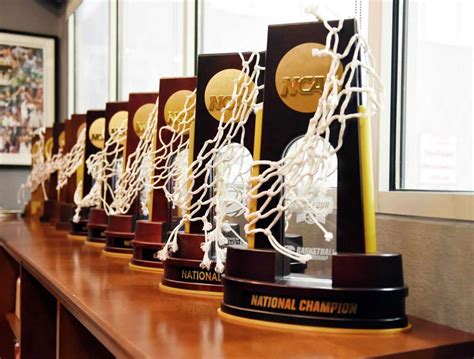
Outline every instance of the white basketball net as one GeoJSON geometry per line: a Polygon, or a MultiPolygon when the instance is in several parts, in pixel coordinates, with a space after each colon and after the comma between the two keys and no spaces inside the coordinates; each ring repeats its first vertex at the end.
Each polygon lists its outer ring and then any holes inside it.
{"type": "Polygon", "coordinates": [[[381,89],[380,80],[374,69],[374,62],[367,42],[360,33],[353,35],[345,49],[339,49],[339,33],[343,26],[343,20],[338,21],[337,26],[332,26],[313,9],[307,10],[323,23],[328,32],[324,50],[313,49],[312,54],[317,62],[321,56],[330,57],[331,62],[319,102],[315,113],[309,122],[307,131],[300,141],[297,150],[292,151],[279,161],[255,160],[253,165],[266,170],[249,180],[250,188],[248,194],[250,201],[260,200],[261,204],[256,211],[247,213],[246,218],[248,222],[245,226],[246,236],[254,236],[258,233],[264,234],[276,251],[290,258],[304,263],[311,259],[311,255],[297,253],[283,246],[270,231],[283,216],[288,220],[293,213],[299,213],[303,210],[309,221],[317,225],[324,234],[325,239],[329,241],[334,237],[321,223],[321,207],[316,204],[326,197],[329,187],[326,179],[335,171],[330,162],[331,157],[341,148],[347,120],[365,117],[369,118],[381,107],[375,89],[381,89]],[[368,98],[368,108],[366,113],[345,113],[352,95],[360,94],[368,98]],[[335,120],[340,123],[337,146],[334,148],[329,144],[330,126],[335,120]],[[367,83],[357,88],[351,85],[358,69],[367,83]],[[257,222],[269,218],[272,222],[265,228],[257,228],[257,222]],[[342,76],[338,77],[337,69],[342,65],[342,59],[348,62],[345,66],[342,76]],[[272,181],[271,190],[261,191],[262,185],[268,181],[272,181]],[[275,195],[280,195],[278,205],[270,207],[270,202],[275,195]]]}
{"type": "MultiPolygon", "coordinates": [[[[107,215],[110,213],[110,207],[106,199],[109,194],[113,199],[114,191],[110,183],[112,178],[118,178],[121,174],[123,157],[122,157],[127,129],[127,124],[125,123],[115,131],[111,133],[109,138],[104,144],[104,148],[86,159],[86,167],[93,180],[93,185],[90,191],[84,197],[82,194],[82,180],[78,184],[74,196],[74,200],[76,205],[75,214],[72,220],[77,223],[80,219],[80,212],[82,208],[100,206],[101,203],[107,215]]],[[[83,158],[84,150],[80,159],[79,166],[83,158]]]]}
{"type": "Polygon", "coordinates": [[[38,139],[35,143],[36,148],[36,152],[32,154],[32,166],[31,171],[25,183],[21,185],[17,195],[19,204],[25,203],[25,192],[27,191],[34,192],[40,185],[42,186],[44,199],[46,200],[48,199],[46,191],[44,187],[44,182],[48,179],[50,174],[45,171],[46,167],[46,160],[44,151],[45,143],[45,138],[44,136],[45,128],[38,128],[33,134],[33,136],[38,136],[38,139]]]}
{"type": "Polygon", "coordinates": [[[63,161],[63,156],[62,149],[59,149],[58,153],[49,157],[45,155],[45,138],[44,136],[45,128],[38,128],[33,135],[39,136],[38,142],[34,143],[38,145],[37,150],[32,156],[32,169],[25,183],[21,185],[17,195],[18,199],[18,203],[25,203],[25,191],[34,192],[41,184],[44,199],[48,200],[47,192],[44,186],[45,182],[49,179],[51,175],[62,167],[63,161]]]}
{"type": "MultiPolygon", "coordinates": [[[[158,145],[156,150],[150,156],[152,160],[145,162],[146,172],[150,174],[150,178],[144,185],[145,188],[143,192],[147,197],[151,190],[162,190],[169,202],[176,206],[183,201],[184,193],[176,191],[184,186],[176,186],[175,183],[183,184],[186,180],[187,166],[187,156],[189,145],[189,128],[194,121],[195,109],[195,99],[196,89],[191,94],[187,96],[183,109],[177,115],[171,119],[171,123],[159,128],[157,136],[158,145]],[[172,135],[169,139],[165,139],[167,133],[172,135]]],[[[141,201],[143,208],[146,202],[141,201]]]]}
{"type": "MultiPolygon", "coordinates": [[[[253,53],[247,60],[240,54],[242,61],[242,70],[234,81],[232,97],[223,110],[220,119],[216,136],[206,141],[193,162],[189,165],[187,170],[180,174],[174,184],[172,196],[173,202],[182,210],[182,217],[179,224],[172,231],[164,248],[158,253],[160,260],[166,260],[170,252],[174,252],[178,249],[177,236],[180,229],[185,222],[202,222],[205,241],[201,247],[204,252],[204,256],[201,267],[209,269],[211,265],[209,254],[212,243],[215,243],[216,255],[216,271],[222,272],[225,258],[225,245],[227,241],[223,234],[223,230],[227,232],[231,229],[224,221],[226,214],[225,210],[230,202],[244,209],[244,204],[233,196],[226,196],[226,186],[232,187],[232,182],[225,184],[226,168],[233,164],[235,148],[231,144],[235,142],[243,146],[245,134],[245,126],[250,115],[254,110],[259,92],[264,87],[258,84],[259,76],[263,68],[259,66],[260,53],[253,53]],[[193,185],[197,178],[204,178],[204,184],[195,190],[193,185]],[[226,114],[231,110],[231,117],[225,122],[226,114]],[[214,214],[214,223],[210,222],[211,214],[214,214]],[[255,61],[255,65],[251,71],[250,64],[255,61]],[[198,214],[203,208],[207,208],[202,214],[198,214]]],[[[237,172],[237,177],[241,178],[239,174],[242,170],[237,172]]]]}
{"type": "Polygon", "coordinates": [[[78,168],[82,163],[84,155],[86,134],[86,130],[85,128],[81,130],[76,142],[69,152],[63,155],[61,164],[58,170],[58,180],[57,184],[56,189],[59,190],[66,184],[71,175],[75,173],[78,168]]]}
{"type": "MultiPolygon", "coordinates": [[[[134,199],[140,194],[144,187],[145,183],[149,183],[150,175],[150,166],[146,163],[151,162],[153,147],[153,140],[155,135],[157,123],[157,114],[159,97],[157,99],[153,109],[150,113],[143,133],[134,152],[128,156],[125,170],[119,178],[115,191],[115,196],[112,203],[108,208],[109,214],[123,214],[127,213],[133,203],[134,199]]],[[[147,202],[147,196],[141,196],[141,201],[147,202]]],[[[141,206],[142,210],[146,206],[141,206]]]]}

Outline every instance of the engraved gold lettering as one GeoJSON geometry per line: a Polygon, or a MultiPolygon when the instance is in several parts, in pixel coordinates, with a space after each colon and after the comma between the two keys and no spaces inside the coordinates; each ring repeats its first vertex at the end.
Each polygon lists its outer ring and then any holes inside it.
{"type": "Polygon", "coordinates": [[[229,95],[225,96],[220,95],[218,96],[210,96],[209,108],[209,111],[220,111],[226,107],[227,103],[233,98],[229,95]]]}
{"type": "Polygon", "coordinates": [[[312,88],[314,93],[315,92],[322,93],[324,86],[325,80],[325,76],[314,76],[314,82],[312,88]]]}
{"type": "Polygon", "coordinates": [[[219,273],[205,271],[181,269],[181,279],[185,279],[199,281],[203,281],[220,282],[221,278],[219,273]]]}
{"type": "Polygon", "coordinates": [[[330,310],[331,305],[330,307],[330,302],[321,302],[320,305],[320,309],[319,311],[323,313],[329,313],[331,309],[330,310]]]}
{"type": "Polygon", "coordinates": [[[303,95],[312,93],[313,86],[315,82],[314,76],[302,76],[298,81],[298,87],[299,93],[303,95]]]}
{"type": "Polygon", "coordinates": [[[172,123],[176,120],[177,117],[180,112],[181,111],[168,111],[169,122],[172,123]]]}
{"type": "Polygon", "coordinates": [[[307,76],[303,76],[285,77],[281,80],[283,85],[279,94],[284,97],[288,95],[292,96],[301,95],[310,95],[316,93],[322,93],[323,88],[325,80],[325,76],[317,75],[318,76],[309,75],[307,76]]]}
{"type": "Polygon", "coordinates": [[[90,138],[92,142],[93,141],[103,141],[104,139],[103,135],[99,133],[95,133],[97,134],[91,134],[90,138]]]}
{"type": "Polygon", "coordinates": [[[281,96],[287,96],[288,92],[291,96],[295,96],[297,93],[297,89],[299,77],[297,76],[296,76],[292,78],[288,77],[283,77],[282,81],[283,85],[283,86],[280,93],[281,96]]]}
{"type": "Polygon", "coordinates": [[[303,299],[300,300],[297,305],[296,299],[290,298],[275,297],[253,294],[250,301],[250,306],[275,309],[281,309],[289,311],[312,312],[334,314],[357,314],[357,303],[343,302],[329,302],[313,300],[303,299]]]}
{"type": "Polygon", "coordinates": [[[357,312],[357,303],[349,303],[350,307],[349,310],[349,314],[356,314],[357,312]]]}

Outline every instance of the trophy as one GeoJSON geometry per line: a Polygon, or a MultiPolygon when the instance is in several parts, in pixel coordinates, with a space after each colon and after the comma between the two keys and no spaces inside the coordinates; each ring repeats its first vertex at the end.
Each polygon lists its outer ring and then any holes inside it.
{"type": "MultiPolygon", "coordinates": [[[[32,165],[30,173],[25,183],[20,186],[18,193],[18,203],[25,203],[25,191],[29,191],[31,194],[31,198],[26,207],[24,213],[25,216],[37,216],[39,213],[47,197],[45,182],[49,179],[48,162],[51,158],[51,151],[46,154],[45,147],[45,136],[47,131],[49,138],[51,138],[51,128],[47,129],[43,128],[38,128],[33,133],[31,137],[32,145],[31,153],[32,161],[32,165]]],[[[48,149],[52,151],[52,146],[48,149]]]]}
{"type": "Polygon", "coordinates": [[[163,264],[155,253],[163,248],[168,236],[168,232],[174,229],[180,217],[180,209],[170,203],[166,195],[166,190],[173,186],[176,173],[168,169],[184,159],[187,169],[186,145],[188,141],[189,123],[194,121],[196,76],[183,78],[160,78],[160,99],[158,107],[156,144],[152,155],[154,171],[149,183],[151,187],[151,210],[149,214],[149,220],[140,220],[136,222],[135,236],[132,242],[133,250],[133,256],[129,265],[131,269],[149,272],[163,272],[163,264]]]}
{"type": "Polygon", "coordinates": [[[128,108],[128,121],[126,141],[126,151],[124,172],[117,182],[114,199],[110,207],[112,212],[108,217],[108,223],[107,228],[104,232],[105,238],[105,246],[103,252],[107,256],[130,259],[133,251],[131,243],[134,237],[136,219],[146,218],[148,209],[146,207],[149,201],[141,193],[143,188],[136,184],[146,182],[145,178],[150,178],[149,170],[142,164],[152,161],[148,156],[151,152],[156,125],[156,117],[158,93],[133,93],[129,95],[128,108]]]}
{"type": "Polygon", "coordinates": [[[53,156],[56,160],[54,162],[54,167],[53,171],[51,175],[50,183],[51,189],[50,195],[50,199],[52,202],[52,214],[49,223],[55,227],[57,222],[59,222],[60,204],[59,205],[60,197],[59,199],[60,194],[56,187],[57,187],[58,176],[57,172],[61,165],[62,161],[62,157],[64,152],[65,140],[64,123],[55,123],[53,126],[53,156]]]}
{"type": "MultiPolygon", "coordinates": [[[[54,216],[57,222],[55,226],[56,230],[69,230],[69,223],[66,216],[72,217],[72,212],[74,208],[73,203],[70,207],[66,205],[66,195],[67,187],[63,185],[64,186],[59,186],[59,178],[63,169],[62,165],[58,170],[56,190],[58,194],[57,204],[55,210],[54,216]]],[[[69,152],[72,148],[75,141],[75,139],[71,138],[71,132],[72,128],[70,119],[66,119],[63,124],[64,124],[64,129],[61,134],[62,138],[61,142],[63,142],[62,147],[62,156],[64,162],[64,158],[69,152]]],[[[67,178],[66,183],[67,185],[67,178]]]]}
{"type": "MultiPolygon", "coordinates": [[[[378,108],[378,99],[374,88],[378,81],[366,41],[357,33],[355,20],[326,21],[316,14],[319,22],[270,26],[268,32],[267,56],[263,112],[259,112],[257,121],[261,138],[255,141],[255,157],[249,191],[250,205],[245,228],[249,246],[230,246],[227,250],[225,273],[223,277],[224,298],[218,313],[225,320],[248,325],[261,325],[289,330],[300,329],[334,332],[393,333],[410,329],[404,309],[408,289],[404,286],[401,254],[377,254],[371,164],[370,117],[378,108]],[[320,232],[328,243],[333,241],[333,234],[325,227],[324,220],[332,210],[328,179],[333,171],[331,160],[333,155],[337,155],[337,189],[336,252],[331,254],[331,271],[329,279],[300,273],[291,273],[290,261],[312,264],[314,259],[311,253],[299,252],[285,246],[285,233],[293,215],[302,214],[311,220],[313,233],[320,232]],[[296,150],[287,150],[295,141],[299,142],[296,150]],[[368,98],[368,112],[361,104],[368,98]]],[[[305,241],[313,240],[306,235],[305,241]]]]}
{"type": "Polygon", "coordinates": [[[43,165],[38,173],[38,175],[42,173],[45,175],[44,179],[38,181],[38,186],[41,182],[44,197],[43,208],[43,213],[39,221],[44,223],[49,222],[52,215],[53,208],[52,207],[53,202],[49,200],[50,190],[50,173],[46,169],[50,167],[46,164],[51,161],[53,154],[53,128],[48,126],[45,130],[43,141],[43,152],[44,160],[43,165]]]}
{"type": "Polygon", "coordinates": [[[213,269],[219,269],[223,261],[221,247],[227,241],[223,233],[232,226],[226,222],[228,205],[231,203],[238,206],[242,202],[235,198],[229,201],[226,183],[228,177],[241,177],[229,175],[228,171],[234,162],[239,162],[242,152],[252,154],[255,126],[253,110],[260,88],[258,84],[262,64],[264,60],[262,54],[234,54],[200,55],[198,63],[198,78],[196,98],[196,117],[190,128],[189,167],[184,181],[178,180],[174,193],[178,198],[178,206],[181,210],[183,216],[170,234],[167,242],[159,254],[159,258],[164,261],[164,274],[159,290],[178,294],[214,297],[222,295],[221,275],[213,269]],[[202,261],[203,251],[206,259],[202,261]]]}
{"type": "Polygon", "coordinates": [[[90,110],[84,115],[76,115],[79,116],[85,116],[85,141],[84,156],[76,174],[76,187],[74,195],[74,202],[76,206],[75,214],[72,220],[68,238],[75,240],[85,241],[87,239],[88,231],[87,225],[89,216],[90,207],[96,204],[89,204],[84,206],[84,196],[90,192],[94,185],[94,181],[90,173],[86,170],[85,161],[91,156],[101,150],[104,145],[105,110],[90,110]]]}
{"type": "Polygon", "coordinates": [[[74,193],[76,186],[76,174],[79,168],[83,164],[83,160],[85,145],[85,127],[83,124],[82,117],[78,117],[73,114],[72,119],[64,122],[65,143],[61,166],[58,170],[57,190],[59,191],[60,205],[59,221],[56,225],[56,229],[70,231],[70,223],[74,213],[75,204],[74,203],[74,193]]]}
{"type": "Polygon", "coordinates": [[[18,196],[18,203],[24,203],[24,191],[28,188],[31,194],[31,199],[27,204],[24,211],[24,216],[31,217],[36,216],[39,212],[39,210],[42,205],[42,190],[39,185],[41,183],[33,184],[31,179],[32,175],[41,164],[40,163],[44,161],[44,150],[43,152],[44,144],[44,128],[40,128],[31,135],[31,159],[32,165],[30,175],[26,182],[20,188],[18,196]]]}
{"type": "Polygon", "coordinates": [[[89,214],[87,244],[102,248],[105,244],[105,237],[104,232],[107,228],[108,218],[108,206],[112,201],[112,197],[117,179],[121,172],[123,165],[123,159],[124,145],[126,134],[125,134],[128,116],[128,102],[110,102],[106,104],[105,117],[105,144],[101,150],[96,153],[97,162],[90,158],[87,163],[98,186],[97,196],[93,202],[97,203],[96,207],[90,208],[89,214]],[[94,167],[95,171],[89,166],[94,167]]]}

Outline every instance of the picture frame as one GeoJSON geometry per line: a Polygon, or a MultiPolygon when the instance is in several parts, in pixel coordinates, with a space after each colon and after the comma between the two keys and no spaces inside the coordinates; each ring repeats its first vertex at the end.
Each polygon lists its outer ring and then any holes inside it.
{"type": "Polygon", "coordinates": [[[52,126],[56,117],[56,93],[57,89],[56,64],[57,38],[53,36],[41,35],[4,30],[0,29],[0,165],[27,166],[31,165],[31,142],[34,131],[39,128],[52,126]]]}

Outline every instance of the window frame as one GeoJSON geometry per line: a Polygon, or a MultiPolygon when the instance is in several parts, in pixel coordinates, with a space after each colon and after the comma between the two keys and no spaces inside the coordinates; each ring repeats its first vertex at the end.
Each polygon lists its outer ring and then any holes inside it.
{"type": "Polygon", "coordinates": [[[370,0],[369,7],[369,42],[381,75],[382,82],[385,86],[384,108],[374,120],[375,133],[377,137],[374,142],[376,181],[378,192],[376,196],[377,204],[377,213],[468,221],[474,221],[474,197],[473,192],[414,190],[400,188],[403,181],[403,165],[404,101],[403,97],[405,85],[404,78],[406,51],[406,20],[408,0],[396,0],[390,2],[370,0]]]}

